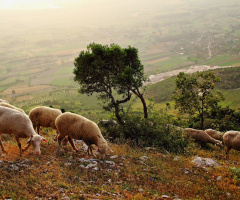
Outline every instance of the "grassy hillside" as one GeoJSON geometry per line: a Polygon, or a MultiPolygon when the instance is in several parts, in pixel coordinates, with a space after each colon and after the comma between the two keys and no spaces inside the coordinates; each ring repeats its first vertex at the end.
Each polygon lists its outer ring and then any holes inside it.
{"type": "MultiPolygon", "coordinates": [[[[216,90],[218,90],[222,92],[225,98],[225,100],[222,104],[225,106],[230,106],[230,108],[234,109],[238,109],[240,106],[239,102],[240,90],[239,91],[240,85],[240,67],[235,67],[231,68],[219,69],[212,71],[215,75],[220,77],[221,78],[221,82],[217,84],[216,85],[216,90]]],[[[171,97],[175,88],[175,84],[174,81],[176,77],[172,77],[158,83],[152,85],[148,85],[146,91],[146,97],[154,99],[155,102],[159,104],[163,104],[166,102],[170,102],[172,101],[171,97]]]]}
{"type": "MultiPolygon", "coordinates": [[[[48,142],[43,142],[41,146],[42,154],[39,156],[34,155],[31,148],[20,159],[18,147],[12,136],[3,136],[3,142],[8,152],[7,154],[0,153],[0,199],[60,199],[64,198],[77,199],[160,199],[163,195],[167,195],[171,199],[240,199],[239,185],[240,173],[239,153],[234,150],[230,151],[230,160],[223,159],[224,155],[224,151],[214,146],[210,146],[206,149],[201,149],[193,144],[187,149],[185,154],[177,155],[157,151],[153,149],[148,150],[146,149],[130,148],[127,144],[109,144],[115,152],[107,156],[105,161],[90,159],[82,149],[79,153],[73,152],[69,144],[64,148],[64,151],[58,151],[57,143],[53,139],[53,131],[45,129],[46,133],[42,133],[48,142]],[[204,158],[212,158],[220,165],[214,166],[198,166],[191,161],[198,156],[204,158]]],[[[81,149],[82,144],[78,143],[77,148],[81,149]]],[[[26,140],[22,140],[23,145],[26,140]]]]}

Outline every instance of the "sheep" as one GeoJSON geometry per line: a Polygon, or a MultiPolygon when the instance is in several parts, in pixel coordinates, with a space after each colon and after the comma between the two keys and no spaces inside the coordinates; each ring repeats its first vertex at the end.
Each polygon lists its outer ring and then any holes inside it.
{"type": "Polygon", "coordinates": [[[238,131],[227,131],[223,136],[223,141],[225,145],[225,159],[228,159],[229,157],[229,155],[228,154],[231,149],[234,149],[240,151],[240,132],[238,131]]]}
{"type": "Polygon", "coordinates": [[[39,133],[40,126],[45,127],[51,127],[54,129],[56,129],[55,122],[56,118],[62,113],[61,110],[44,106],[40,106],[32,109],[29,113],[29,117],[31,120],[33,124],[34,129],[36,130],[37,127],[37,132],[39,135],[40,131],[39,133]]]}
{"type": "Polygon", "coordinates": [[[19,111],[20,112],[25,113],[24,110],[23,110],[12,105],[6,102],[2,101],[0,101],[0,106],[2,106],[14,109],[19,111]]]}
{"type": "Polygon", "coordinates": [[[222,142],[213,138],[206,133],[206,132],[202,130],[198,130],[190,128],[186,128],[183,130],[183,134],[188,136],[189,137],[193,139],[197,142],[201,144],[210,143],[215,144],[215,145],[220,147],[223,148],[222,142]]]}
{"type": "MultiPolygon", "coordinates": [[[[13,109],[1,106],[0,107],[0,137],[2,133],[12,134],[14,135],[18,145],[20,152],[20,156],[22,156],[22,153],[27,150],[30,146],[32,143],[34,151],[37,155],[41,154],[40,147],[41,140],[46,141],[46,139],[38,135],[33,128],[32,123],[28,116],[25,114],[13,109]],[[27,141],[28,145],[23,149],[21,147],[20,138],[29,138],[28,143],[27,141]]],[[[6,151],[2,143],[1,138],[0,139],[0,145],[2,149],[3,152],[7,152],[6,151]]]]}
{"type": "Polygon", "coordinates": [[[67,135],[69,141],[71,145],[74,150],[78,151],[74,144],[73,139],[79,140],[83,140],[88,146],[88,148],[87,152],[95,157],[94,153],[92,151],[92,146],[90,145],[94,144],[98,147],[95,153],[98,151],[100,152],[102,159],[104,159],[107,151],[109,149],[112,153],[112,151],[108,145],[107,142],[102,135],[99,128],[96,123],[80,115],[68,112],[67,112],[58,116],[56,120],[56,126],[59,133],[58,138],[59,147],[61,148],[61,142],[67,135]]]}
{"type": "Polygon", "coordinates": [[[205,131],[208,135],[217,140],[223,141],[223,133],[220,132],[212,129],[206,129],[205,131]]]}

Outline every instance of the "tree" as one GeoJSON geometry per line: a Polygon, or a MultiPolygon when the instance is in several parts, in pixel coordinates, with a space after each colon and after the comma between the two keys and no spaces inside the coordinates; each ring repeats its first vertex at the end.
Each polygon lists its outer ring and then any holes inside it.
{"type": "Polygon", "coordinates": [[[223,95],[218,91],[214,93],[213,91],[215,87],[215,83],[220,82],[220,78],[216,76],[211,72],[207,73],[201,73],[199,72],[195,74],[191,75],[180,72],[177,76],[176,81],[175,79],[176,87],[174,93],[172,97],[174,100],[175,108],[179,109],[179,112],[182,113],[193,115],[197,113],[200,119],[201,123],[201,127],[204,131],[204,117],[211,107],[213,109],[218,107],[218,102],[224,100],[223,95]]]}
{"type": "Polygon", "coordinates": [[[142,87],[145,80],[144,75],[144,69],[138,57],[138,50],[135,48],[130,46],[127,48],[121,48],[119,45],[113,44],[109,45],[111,46],[92,43],[87,46],[87,51],[81,51],[79,55],[75,60],[74,65],[75,65],[74,72],[75,75],[74,80],[80,84],[80,88],[79,92],[91,95],[94,93],[98,93],[98,98],[109,104],[103,108],[107,109],[105,110],[114,108],[116,117],[120,123],[124,124],[123,123],[120,113],[120,105],[130,100],[132,93],[136,94],[141,100],[143,104],[144,109],[145,117],[147,117],[147,107],[143,95],[140,91],[140,87],[142,87]]]}

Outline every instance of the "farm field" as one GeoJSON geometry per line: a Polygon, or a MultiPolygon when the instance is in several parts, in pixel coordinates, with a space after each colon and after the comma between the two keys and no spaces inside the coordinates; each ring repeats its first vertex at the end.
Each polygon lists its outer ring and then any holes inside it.
{"type": "MultiPolygon", "coordinates": [[[[87,45],[92,42],[107,44],[115,43],[123,47],[130,45],[138,48],[140,58],[144,67],[146,76],[167,72],[178,69],[187,69],[193,65],[226,66],[239,66],[240,36],[238,27],[240,22],[239,18],[240,2],[233,0],[228,1],[224,0],[217,1],[197,0],[193,2],[186,0],[154,1],[150,3],[143,0],[139,1],[138,5],[130,7],[133,3],[126,0],[118,2],[119,10],[103,14],[100,10],[116,9],[115,5],[108,0],[108,8],[96,2],[97,7],[93,8],[91,3],[85,5],[85,10],[74,8],[66,8],[65,12],[70,14],[62,16],[60,11],[28,11],[24,15],[19,11],[9,13],[5,11],[0,13],[0,17],[5,20],[0,21],[0,26],[3,27],[0,36],[0,98],[6,99],[12,103],[28,109],[33,106],[41,104],[48,105],[53,103],[48,98],[50,93],[58,97],[59,90],[77,91],[79,87],[73,80],[74,60],[82,50],[86,50],[87,45]],[[89,17],[89,21],[83,20],[86,10],[92,8],[95,12],[94,16],[89,17]],[[49,20],[42,18],[44,14],[49,20]]],[[[61,97],[54,99],[56,106],[60,107],[77,99],[65,100],[61,97]]],[[[96,112],[102,112],[98,108],[96,112]]],[[[73,110],[80,110],[72,107],[73,110]]]]}

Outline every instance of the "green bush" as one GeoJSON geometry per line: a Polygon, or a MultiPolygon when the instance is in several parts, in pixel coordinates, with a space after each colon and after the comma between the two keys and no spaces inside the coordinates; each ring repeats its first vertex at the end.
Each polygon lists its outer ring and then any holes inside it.
{"type": "Polygon", "coordinates": [[[124,125],[112,126],[105,128],[106,134],[110,139],[114,141],[118,141],[125,144],[128,140],[131,146],[146,147],[153,147],[157,148],[161,150],[165,150],[176,153],[183,152],[188,143],[189,142],[182,137],[182,131],[177,127],[171,124],[172,121],[170,116],[164,113],[155,113],[150,117],[148,119],[142,118],[139,116],[126,114],[123,118],[125,123],[124,125]]]}

